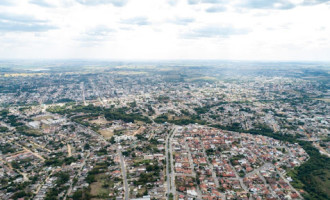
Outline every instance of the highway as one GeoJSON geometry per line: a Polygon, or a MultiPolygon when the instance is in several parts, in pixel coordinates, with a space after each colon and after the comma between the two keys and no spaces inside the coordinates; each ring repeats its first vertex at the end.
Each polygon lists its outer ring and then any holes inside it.
{"type": "Polygon", "coordinates": [[[174,164],[173,155],[173,151],[172,147],[171,142],[177,130],[176,126],[172,131],[171,136],[169,138],[169,148],[170,158],[171,174],[171,192],[173,195],[174,199],[176,199],[176,194],[175,177],[174,164]]]}
{"type": "Polygon", "coordinates": [[[174,170],[172,149],[171,140],[173,137],[176,130],[176,127],[169,132],[169,133],[166,138],[165,145],[166,164],[166,168],[167,184],[167,188],[166,192],[167,196],[167,199],[169,199],[169,194],[172,193],[175,200],[175,194],[176,190],[175,185],[175,175],[174,170]],[[171,167],[171,171],[170,173],[170,169],[171,167]]]}

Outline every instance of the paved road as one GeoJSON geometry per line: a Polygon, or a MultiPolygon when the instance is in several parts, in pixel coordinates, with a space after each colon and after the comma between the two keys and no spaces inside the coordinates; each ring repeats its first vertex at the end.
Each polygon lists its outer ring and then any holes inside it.
{"type": "MultiPolygon", "coordinates": [[[[185,137],[185,147],[188,153],[188,157],[190,165],[190,169],[191,168],[193,173],[192,174],[193,177],[196,177],[196,173],[194,167],[193,161],[190,149],[188,145],[188,143],[185,137]]],[[[197,199],[202,199],[202,194],[200,190],[199,185],[197,188],[197,199]]]]}
{"type": "Polygon", "coordinates": [[[166,164],[166,168],[167,184],[167,190],[166,188],[167,200],[169,197],[170,190],[171,184],[170,186],[170,181],[171,177],[170,179],[169,166],[169,158],[168,154],[169,150],[168,152],[169,139],[170,135],[172,132],[173,131],[170,131],[167,136],[166,138],[165,145],[165,150],[166,164]]]}
{"type": "Polygon", "coordinates": [[[264,177],[260,174],[260,169],[259,171],[258,169],[257,174],[261,179],[266,186],[271,192],[274,197],[279,198],[272,188],[271,188],[269,184],[267,184],[267,182],[264,177]]]}
{"type": "MultiPolygon", "coordinates": [[[[244,190],[248,192],[248,188],[246,186],[243,181],[243,177],[242,179],[238,174],[236,170],[229,161],[230,168],[231,167],[235,174],[237,180],[239,180],[241,186],[244,190]]],[[[248,198],[251,199],[252,199],[252,197],[248,198]]]]}
{"type": "Polygon", "coordinates": [[[290,186],[291,190],[295,191],[299,196],[302,200],[303,198],[299,192],[294,188],[284,176],[282,173],[278,172],[276,168],[275,168],[277,172],[284,181],[290,186]]]}
{"type": "Polygon", "coordinates": [[[121,168],[123,179],[124,186],[125,196],[125,200],[129,200],[129,189],[127,181],[126,172],[126,170],[124,158],[120,149],[118,149],[119,157],[120,155],[121,168]]]}
{"type": "Polygon", "coordinates": [[[85,106],[87,106],[87,104],[85,98],[85,93],[84,82],[81,82],[82,98],[82,99],[84,103],[85,106]]]}
{"type": "Polygon", "coordinates": [[[215,171],[214,171],[212,163],[211,164],[208,158],[210,157],[207,156],[205,148],[203,143],[199,138],[199,141],[201,145],[203,152],[204,155],[206,159],[208,165],[212,172],[212,177],[217,188],[219,187],[219,183],[216,176],[215,171]]]}
{"type": "Polygon", "coordinates": [[[73,188],[73,179],[76,177],[80,177],[82,169],[83,169],[86,163],[86,161],[89,157],[90,155],[90,151],[88,151],[88,152],[85,159],[84,160],[77,174],[74,178],[70,180],[70,186],[66,194],[63,199],[64,200],[66,200],[67,196],[70,195],[71,192],[73,188]]]}
{"type": "Polygon", "coordinates": [[[176,126],[173,130],[171,135],[169,139],[169,148],[170,158],[171,174],[171,192],[173,195],[174,199],[176,199],[176,194],[175,179],[174,162],[173,157],[173,153],[172,144],[171,143],[174,136],[176,133],[177,129],[176,126]]]}

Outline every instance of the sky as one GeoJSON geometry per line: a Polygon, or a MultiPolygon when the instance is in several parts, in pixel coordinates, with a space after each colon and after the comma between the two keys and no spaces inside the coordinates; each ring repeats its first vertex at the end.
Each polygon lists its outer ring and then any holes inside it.
{"type": "Polygon", "coordinates": [[[282,61],[330,61],[330,0],[0,0],[0,59],[95,59],[118,60],[192,60],[196,59],[282,61]]]}

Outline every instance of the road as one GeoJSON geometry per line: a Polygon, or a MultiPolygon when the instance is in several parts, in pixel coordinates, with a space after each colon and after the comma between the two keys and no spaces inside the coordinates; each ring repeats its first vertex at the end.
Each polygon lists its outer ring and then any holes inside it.
{"type": "Polygon", "coordinates": [[[167,193],[167,199],[169,199],[169,194],[172,193],[175,200],[175,194],[176,190],[175,183],[175,175],[173,161],[173,154],[171,142],[177,129],[175,126],[169,133],[166,138],[165,145],[166,164],[166,168],[167,184],[166,195],[167,193]],[[170,169],[171,167],[171,171],[170,169]]]}
{"type": "MultiPolygon", "coordinates": [[[[190,167],[192,170],[192,175],[195,179],[196,177],[196,173],[194,167],[192,156],[190,149],[188,145],[187,139],[185,137],[185,147],[188,153],[188,156],[190,167]]],[[[202,194],[200,190],[200,189],[199,185],[196,189],[197,189],[197,199],[202,199],[202,194]]]]}
{"type": "MultiPolygon", "coordinates": [[[[248,192],[248,188],[246,186],[243,181],[243,177],[242,179],[238,174],[236,170],[229,161],[229,164],[235,174],[236,178],[235,179],[239,181],[242,188],[247,192],[248,192]]],[[[252,199],[252,197],[248,198],[251,199],[252,199]]]]}
{"type": "Polygon", "coordinates": [[[284,176],[281,172],[277,171],[277,169],[274,165],[273,168],[274,166],[277,172],[284,181],[288,184],[292,191],[294,191],[299,195],[300,199],[304,199],[303,198],[299,192],[294,188],[284,176]]]}
{"type": "Polygon", "coordinates": [[[129,200],[129,189],[127,181],[126,172],[126,170],[124,158],[120,149],[118,149],[118,153],[120,157],[120,162],[122,174],[124,186],[125,196],[125,200],[129,200]]]}
{"type": "Polygon", "coordinates": [[[43,161],[45,161],[45,157],[44,159],[40,154],[36,153],[25,147],[21,145],[22,148],[27,151],[31,153],[35,156],[42,160],[43,161]]]}
{"type": "Polygon", "coordinates": [[[175,127],[172,131],[171,136],[169,138],[169,148],[170,158],[171,174],[171,192],[173,195],[174,199],[176,199],[176,193],[175,178],[174,163],[173,156],[173,152],[172,145],[171,143],[174,136],[176,134],[177,128],[175,127]]]}
{"type": "MultiPolygon", "coordinates": [[[[121,172],[122,172],[124,188],[125,192],[125,200],[129,200],[129,189],[127,181],[126,172],[126,168],[124,158],[120,149],[119,147],[118,149],[118,153],[120,157],[121,172]]],[[[79,128],[83,129],[86,133],[86,129],[88,133],[97,137],[103,142],[107,144],[109,144],[104,138],[104,137],[92,130],[84,126],[77,123],[75,123],[78,127],[79,128]]]]}
{"type": "Polygon", "coordinates": [[[279,197],[278,196],[272,188],[271,186],[270,188],[270,186],[265,179],[260,173],[260,169],[259,171],[258,169],[257,174],[261,179],[266,186],[271,192],[274,197],[278,199],[279,197]]]}
{"type": "Polygon", "coordinates": [[[54,168],[51,172],[46,178],[43,182],[43,183],[40,184],[35,193],[37,195],[42,187],[48,180],[53,174],[55,170],[54,168]]]}
{"type": "MultiPolygon", "coordinates": [[[[219,182],[216,176],[216,174],[213,167],[213,166],[212,162],[211,164],[206,153],[206,151],[204,146],[203,141],[202,142],[199,138],[199,141],[200,143],[205,157],[208,165],[212,172],[212,177],[217,188],[219,188],[219,182]]],[[[221,199],[225,199],[225,194],[223,193],[221,193],[221,199]]]]}
{"type": "Polygon", "coordinates": [[[324,148],[319,145],[319,143],[313,142],[313,145],[318,149],[320,153],[329,157],[330,157],[330,155],[324,148]]]}
{"type": "Polygon", "coordinates": [[[88,151],[86,156],[77,174],[74,178],[70,180],[70,186],[66,194],[63,199],[64,200],[66,200],[67,196],[71,193],[73,186],[73,179],[76,177],[80,177],[82,169],[83,169],[86,163],[86,161],[89,157],[90,155],[90,151],[88,151]]]}
{"type": "Polygon", "coordinates": [[[89,79],[90,82],[92,87],[93,93],[96,94],[97,98],[98,96],[98,101],[100,102],[103,107],[105,107],[105,105],[103,101],[102,102],[102,98],[99,91],[97,87],[95,87],[95,85],[93,81],[89,79]]]}
{"type": "Polygon", "coordinates": [[[176,187],[175,189],[175,176],[174,167],[173,162],[174,164],[173,157],[173,152],[172,148],[171,141],[173,138],[176,131],[176,127],[174,127],[169,133],[166,138],[165,147],[166,161],[166,165],[167,183],[167,197],[169,200],[169,194],[172,193],[175,198],[176,187]]]}
{"type": "Polygon", "coordinates": [[[68,157],[71,157],[72,156],[71,145],[69,144],[67,144],[68,153],[68,157]]]}
{"type": "Polygon", "coordinates": [[[32,141],[28,141],[31,143],[46,151],[51,152],[52,152],[52,151],[43,146],[40,145],[32,141]]]}
{"type": "Polygon", "coordinates": [[[169,197],[170,190],[171,184],[170,186],[170,181],[171,177],[170,179],[169,166],[169,153],[168,149],[169,145],[169,138],[171,134],[171,131],[170,131],[167,136],[166,139],[165,144],[165,148],[166,164],[166,173],[167,179],[166,177],[167,183],[167,190],[166,188],[167,200],[169,197]]]}
{"type": "Polygon", "coordinates": [[[84,82],[81,82],[82,98],[82,99],[84,103],[85,106],[87,106],[87,104],[85,98],[85,93],[84,82]]]}

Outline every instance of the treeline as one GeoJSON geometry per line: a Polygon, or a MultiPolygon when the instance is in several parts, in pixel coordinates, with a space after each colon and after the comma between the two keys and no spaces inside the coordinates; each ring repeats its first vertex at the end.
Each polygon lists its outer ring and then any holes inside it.
{"type": "Polygon", "coordinates": [[[205,125],[206,123],[205,121],[201,120],[199,116],[195,115],[185,115],[185,117],[177,119],[169,119],[168,115],[164,114],[160,115],[154,120],[157,123],[163,123],[167,122],[168,123],[172,123],[177,125],[181,125],[196,124],[194,123],[205,125]]]}
{"type": "MultiPolygon", "coordinates": [[[[66,106],[54,106],[47,109],[48,112],[57,113],[59,114],[71,116],[78,113],[90,114],[91,117],[96,117],[102,115],[108,120],[121,120],[128,123],[129,122],[141,121],[147,123],[151,123],[152,121],[147,117],[140,114],[134,113],[128,113],[128,109],[124,108],[117,108],[119,109],[111,108],[106,108],[98,107],[91,105],[86,106],[80,105],[72,105],[72,107],[70,108],[66,106]]],[[[82,120],[79,121],[82,122],[82,120]]]]}
{"type": "Polygon", "coordinates": [[[8,128],[6,127],[0,126],[0,132],[7,132],[8,130],[8,128]]]}
{"type": "Polygon", "coordinates": [[[320,154],[319,150],[312,146],[311,142],[303,141],[297,141],[304,149],[308,153],[310,157],[308,161],[304,163],[300,166],[295,168],[288,173],[293,179],[292,185],[297,188],[302,189],[309,193],[305,196],[306,199],[317,200],[326,200],[330,199],[330,193],[329,189],[330,185],[330,158],[326,156],[320,154]]]}
{"type": "Polygon", "coordinates": [[[106,172],[107,167],[111,164],[107,162],[103,162],[101,163],[97,163],[92,170],[88,172],[88,174],[86,178],[86,182],[90,184],[97,181],[96,179],[96,175],[101,174],[105,172],[106,172]]]}
{"type": "Polygon", "coordinates": [[[120,112],[116,110],[107,110],[109,111],[105,111],[105,115],[104,115],[107,120],[121,120],[127,123],[137,121],[141,121],[146,123],[150,123],[152,122],[148,117],[141,115],[133,113],[128,114],[124,112],[120,112]]]}
{"type": "Polygon", "coordinates": [[[146,173],[141,173],[138,179],[133,182],[135,186],[141,185],[145,185],[149,183],[153,183],[157,181],[161,169],[157,162],[153,164],[150,163],[150,161],[146,161],[145,163],[144,161],[146,168],[146,173]]]}
{"type": "Polygon", "coordinates": [[[45,162],[45,166],[60,166],[64,164],[66,165],[70,165],[72,163],[77,161],[78,159],[74,157],[65,157],[64,159],[60,159],[55,157],[56,158],[51,158],[46,160],[45,162]]]}

